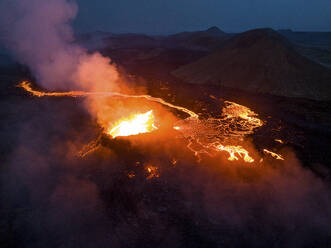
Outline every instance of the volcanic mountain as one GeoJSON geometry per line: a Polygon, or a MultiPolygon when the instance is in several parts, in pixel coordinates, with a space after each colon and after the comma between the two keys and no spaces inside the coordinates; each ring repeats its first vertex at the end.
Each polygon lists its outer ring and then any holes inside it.
{"type": "Polygon", "coordinates": [[[319,64],[312,61],[296,52],[293,45],[284,37],[277,32],[271,29],[256,29],[236,35],[225,42],[221,48],[215,52],[192,63],[183,66],[174,71],[173,75],[187,82],[195,84],[211,84],[258,93],[265,93],[290,97],[302,97],[319,100],[331,100],[331,71],[319,64]]]}
{"type": "Polygon", "coordinates": [[[214,26],[204,30],[192,32],[182,32],[168,36],[163,39],[163,43],[167,46],[178,47],[195,50],[204,50],[213,51],[220,48],[225,40],[226,40],[233,35],[226,33],[219,28],[214,26]]]}

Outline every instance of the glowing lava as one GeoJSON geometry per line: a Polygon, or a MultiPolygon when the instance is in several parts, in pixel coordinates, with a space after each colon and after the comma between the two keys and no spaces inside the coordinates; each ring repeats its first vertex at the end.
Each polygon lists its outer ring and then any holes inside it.
{"type": "MultiPolygon", "coordinates": [[[[199,119],[199,115],[186,108],[169,103],[160,98],[153,97],[149,95],[130,95],[114,92],[91,92],[79,91],[57,92],[47,92],[34,90],[29,82],[23,80],[18,86],[35,96],[39,97],[48,96],[54,96],[59,97],[63,96],[76,97],[111,97],[140,98],[159,103],[168,107],[187,113],[189,117],[174,124],[173,128],[181,133],[188,142],[187,148],[190,150],[201,160],[200,154],[206,154],[210,156],[218,152],[228,152],[228,161],[233,161],[241,159],[245,162],[250,163],[254,162],[254,160],[245,148],[237,143],[243,141],[246,136],[254,133],[255,129],[263,126],[264,122],[258,118],[258,115],[247,107],[229,101],[225,101],[221,116],[216,118],[199,119]]],[[[120,136],[127,136],[151,132],[157,129],[154,123],[154,118],[153,111],[151,110],[145,113],[134,114],[117,122],[109,127],[105,132],[114,138],[120,136]]],[[[84,156],[97,149],[100,145],[100,140],[88,144],[80,156],[84,156]]],[[[270,151],[264,149],[263,152],[279,160],[284,160],[282,156],[270,151]]],[[[147,171],[152,172],[151,168],[147,171]]]]}
{"type": "Polygon", "coordinates": [[[264,124],[262,120],[258,118],[258,114],[253,111],[247,107],[230,101],[225,101],[225,106],[222,110],[222,118],[221,119],[224,124],[228,126],[228,130],[232,132],[232,135],[243,136],[248,135],[254,133],[255,129],[260,127],[264,124]],[[240,128],[231,128],[231,126],[237,126],[240,128]]]}
{"type": "Polygon", "coordinates": [[[198,161],[201,161],[201,155],[206,154],[212,157],[217,152],[227,152],[229,155],[228,160],[233,161],[241,159],[245,162],[250,163],[254,162],[254,159],[250,156],[248,151],[242,146],[237,144],[233,145],[233,142],[240,142],[247,136],[254,133],[255,129],[260,127],[264,124],[262,120],[258,118],[258,115],[247,107],[228,101],[224,101],[225,105],[222,110],[222,115],[218,118],[209,118],[204,120],[189,118],[184,120],[178,121],[173,128],[183,134],[183,136],[189,140],[188,148],[198,157],[198,161]],[[227,145],[228,142],[232,145],[227,145]]]}
{"type": "Polygon", "coordinates": [[[221,151],[225,151],[229,153],[228,161],[232,161],[240,159],[236,156],[236,154],[240,157],[244,159],[244,161],[250,163],[254,162],[254,160],[251,156],[250,158],[248,151],[246,150],[241,146],[228,146],[218,145],[216,148],[221,151]]]}
{"type": "Polygon", "coordinates": [[[90,92],[78,91],[58,92],[48,92],[40,91],[32,89],[30,82],[24,81],[17,85],[17,86],[22,88],[26,91],[30,93],[34,96],[40,97],[51,96],[55,96],[60,97],[67,96],[74,97],[91,95],[94,93],[90,92]]]}
{"type": "Polygon", "coordinates": [[[284,160],[284,158],[280,155],[276,153],[270,151],[266,149],[263,149],[263,151],[265,154],[269,154],[270,155],[274,158],[278,160],[284,160]]]}
{"type": "Polygon", "coordinates": [[[258,115],[247,107],[238,104],[233,102],[228,101],[224,101],[225,105],[226,105],[223,109],[222,113],[225,117],[226,119],[233,118],[238,118],[238,117],[245,120],[250,124],[252,128],[256,128],[261,126],[263,125],[263,121],[256,117],[258,116],[258,115]]]}
{"type": "Polygon", "coordinates": [[[125,136],[136,135],[138,134],[151,132],[157,129],[157,128],[154,124],[154,118],[153,111],[151,110],[147,112],[142,114],[134,114],[127,118],[119,120],[119,121],[106,131],[106,133],[110,135],[114,138],[120,136],[125,136]]]}
{"type": "Polygon", "coordinates": [[[184,112],[190,116],[192,118],[198,118],[199,116],[195,113],[186,108],[180,106],[174,105],[165,101],[161,98],[153,97],[149,95],[132,95],[124,94],[116,92],[91,92],[79,91],[57,92],[48,92],[40,91],[32,89],[31,85],[32,84],[26,81],[24,81],[17,85],[17,86],[22,88],[34,96],[41,97],[49,96],[60,97],[65,97],[63,96],[71,97],[94,97],[92,96],[101,97],[113,97],[136,98],[143,98],[149,101],[157,102],[165,106],[176,109],[180,111],[184,112]]]}
{"type": "Polygon", "coordinates": [[[159,178],[160,176],[158,169],[158,167],[151,165],[149,165],[145,167],[146,173],[148,174],[146,178],[149,180],[150,179],[155,178],[159,178]]]}
{"type": "Polygon", "coordinates": [[[280,139],[274,139],[274,141],[280,143],[280,144],[284,144],[284,142],[280,139]]]}

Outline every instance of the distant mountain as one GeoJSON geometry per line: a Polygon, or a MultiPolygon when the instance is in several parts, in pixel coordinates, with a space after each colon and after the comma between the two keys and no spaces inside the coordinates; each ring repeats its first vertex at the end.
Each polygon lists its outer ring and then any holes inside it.
{"type": "Polygon", "coordinates": [[[106,49],[124,49],[129,48],[127,49],[142,48],[153,48],[161,46],[161,42],[157,38],[143,34],[136,34],[132,33],[124,34],[118,34],[103,32],[97,31],[99,32],[87,33],[76,37],[76,42],[77,42],[85,47],[90,50],[106,49]]]}
{"type": "Polygon", "coordinates": [[[226,33],[214,26],[208,29],[200,31],[188,32],[183,32],[167,36],[163,40],[164,44],[168,46],[179,47],[196,50],[215,50],[219,48],[223,43],[223,42],[233,35],[226,33]]]}
{"type": "Polygon", "coordinates": [[[219,50],[198,60],[198,61],[183,66],[173,72],[173,75],[184,80],[184,81],[196,84],[212,84],[254,92],[271,94],[292,97],[302,97],[320,100],[321,99],[327,99],[331,100],[331,75],[330,70],[317,63],[312,61],[296,52],[291,42],[277,32],[271,29],[258,29],[242,33],[232,37],[225,42],[219,50]]]}
{"type": "Polygon", "coordinates": [[[159,47],[160,45],[160,41],[152,36],[150,36],[143,34],[139,34],[130,33],[126,34],[119,34],[105,39],[106,44],[113,49],[122,48],[152,48],[159,47]]]}
{"type": "Polygon", "coordinates": [[[206,30],[198,31],[186,32],[182,32],[168,36],[169,39],[178,40],[185,40],[190,39],[195,37],[210,36],[223,36],[227,34],[221,30],[217,27],[213,26],[214,27],[209,28],[206,30]]]}
{"type": "Polygon", "coordinates": [[[331,68],[331,32],[298,32],[290,30],[278,30],[281,34],[291,41],[296,44],[297,51],[301,54],[323,65],[331,68]]]}
{"type": "Polygon", "coordinates": [[[224,32],[217,27],[214,26],[205,30],[190,32],[183,32],[167,36],[151,36],[143,34],[130,33],[124,34],[114,34],[114,33],[98,31],[79,35],[76,36],[76,42],[77,42],[90,50],[106,49],[128,49],[155,48],[176,49],[211,51],[218,49],[231,35],[224,32]]]}
{"type": "Polygon", "coordinates": [[[302,55],[303,55],[314,61],[323,65],[331,69],[331,50],[319,48],[317,47],[310,47],[296,45],[296,51],[302,55]]]}
{"type": "Polygon", "coordinates": [[[298,44],[308,46],[321,48],[328,49],[331,51],[331,32],[298,32],[287,29],[283,30],[279,30],[277,31],[291,41],[298,44]]]}
{"type": "Polygon", "coordinates": [[[209,28],[205,31],[205,32],[211,35],[218,36],[224,36],[226,33],[219,29],[218,27],[214,26],[209,28]]]}

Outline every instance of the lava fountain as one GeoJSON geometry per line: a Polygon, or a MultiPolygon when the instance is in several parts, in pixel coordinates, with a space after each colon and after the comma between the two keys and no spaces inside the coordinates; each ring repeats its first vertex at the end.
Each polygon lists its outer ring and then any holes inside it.
{"type": "Polygon", "coordinates": [[[138,134],[151,132],[157,129],[157,128],[154,123],[154,115],[152,110],[142,114],[134,114],[126,118],[120,120],[110,127],[106,132],[108,134],[114,138],[118,136],[125,136],[136,135],[138,134]]]}

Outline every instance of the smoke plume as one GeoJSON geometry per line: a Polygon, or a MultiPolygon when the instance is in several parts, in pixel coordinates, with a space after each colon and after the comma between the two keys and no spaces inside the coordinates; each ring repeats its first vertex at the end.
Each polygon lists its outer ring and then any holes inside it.
{"type": "Polygon", "coordinates": [[[102,56],[100,53],[88,54],[84,48],[74,43],[73,31],[71,27],[71,22],[76,16],[78,9],[77,4],[72,0],[4,0],[0,7],[2,39],[5,45],[20,63],[27,65],[37,80],[39,84],[48,89],[79,89],[97,91],[113,90],[118,79],[118,73],[115,67],[111,63],[110,59],[102,56]]]}

